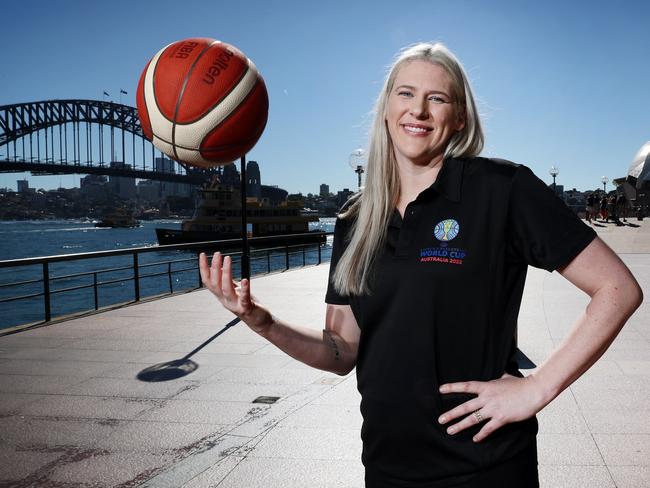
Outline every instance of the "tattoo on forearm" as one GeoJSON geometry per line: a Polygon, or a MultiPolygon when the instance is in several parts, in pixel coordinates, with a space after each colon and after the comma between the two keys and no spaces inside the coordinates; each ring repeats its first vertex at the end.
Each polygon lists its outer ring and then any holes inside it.
{"type": "Polygon", "coordinates": [[[336,343],[334,338],[329,330],[324,330],[325,333],[329,339],[333,350],[335,355],[335,360],[339,360],[340,359],[340,355],[338,346],[336,343]]]}

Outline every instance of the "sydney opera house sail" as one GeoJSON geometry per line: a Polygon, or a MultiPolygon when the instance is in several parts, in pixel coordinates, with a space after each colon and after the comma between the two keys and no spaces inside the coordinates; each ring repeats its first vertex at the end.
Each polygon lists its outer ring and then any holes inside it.
{"type": "Polygon", "coordinates": [[[650,141],[642,146],[633,160],[628,171],[628,176],[634,178],[636,188],[640,189],[644,187],[646,183],[650,182],[650,141]]]}

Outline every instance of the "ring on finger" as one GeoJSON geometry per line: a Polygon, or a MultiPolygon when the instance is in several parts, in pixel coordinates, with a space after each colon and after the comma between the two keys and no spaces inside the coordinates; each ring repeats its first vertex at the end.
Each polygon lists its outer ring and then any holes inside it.
{"type": "Polygon", "coordinates": [[[478,423],[480,423],[484,421],[484,420],[480,412],[480,409],[479,409],[475,411],[474,410],[473,414],[478,421],[478,423]]]}

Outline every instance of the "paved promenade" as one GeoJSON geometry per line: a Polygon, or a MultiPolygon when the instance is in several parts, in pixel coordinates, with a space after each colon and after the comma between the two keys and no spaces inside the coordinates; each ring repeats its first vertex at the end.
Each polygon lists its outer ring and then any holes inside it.
{"type": "MultiPolygon", "coordinates": [[[[235,318],[204,290],[96,314],[0,338],[0,487],[148,487],[199,488],[362,487],[359,398],[354,372],[345,377],[312,369],[294,360],[238,323],[191,357],[198,368],[190,374],[168,382],[143,382],[135,376],[150,366],[184,357],[235,318]],[[280,397],[275,403],[253,403],[258,397],[280,397]]],[[[650,309],[646,300],[598,364],[540,413],[539,455],[541,483],[544,488],[650,487],[650,309]]],[[[536,364],[542,361],[588,303],[588,297],[557,274],[530,268],[520,315],[520,347],[536,364]]],[[[252,292],[281,319],[320,330],[324,325],[324,296],[329,264],[252,279],[252,292]]],[[[597,231],[633,271],[650,297],[650,221],[642,222],[628,221],[638,227],[599,224],[597,231]]]]}

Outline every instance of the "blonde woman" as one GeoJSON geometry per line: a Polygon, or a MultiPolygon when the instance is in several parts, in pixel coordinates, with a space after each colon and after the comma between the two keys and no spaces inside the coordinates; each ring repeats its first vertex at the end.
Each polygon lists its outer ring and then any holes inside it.
{"type": "Polygon", "coordinates": [[[322,332],[287,324],[274,316],[252,296],[248,279],[237,285],[232,280],[230,257],[215,254],[210,267],[204,254],[199,261],[203,281],[226,308],[240,317],[250,328],[293,357],[314,367],[344,375],[356,368],[363,418],[362,436],[366,487],[538,487],[535,414],[586,371],[602,354],[643,299],[639,285],[621,260],[527,167],[506,161],[477,157],[483,146],[483,133],[471,89],[461,64],[444,45],[417,44],[401,51],[391,67],[377,102],[368,153],[366,186],[348,201],[337,217],[326,299],[325,328],[322,332]],[[539,367],[523,378],[515,361],[515,328],[528,265],[558,272],[592,298],[587,308],[578,316],[570,334],[539,367]]]}

